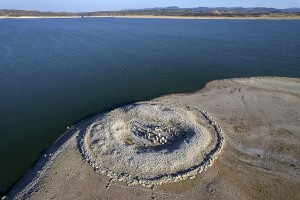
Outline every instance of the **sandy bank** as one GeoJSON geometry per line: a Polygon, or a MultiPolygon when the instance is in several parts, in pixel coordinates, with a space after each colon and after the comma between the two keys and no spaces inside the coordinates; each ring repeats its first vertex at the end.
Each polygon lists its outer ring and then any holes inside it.
{"type": "Polygon", "coordinates": [[[0,16],[0,19],[33,19],[46,18],[44,19],[51,18],[81,18],[78,16],[36,16],[38,17],[32,16],[22,16],[18,17],[6,16],[0,16]]]}
{"type": "MultiPolygon", "coordinates": [[[[294,19],[295,20],[299,20],[300,16],[285,16],[287,17],[279,16],[270,16],[250,17],[216,17],[218,16],[213,17],[207,16],[208,17],[203,17],[175,16],[162,16],[142,15],[129,15],[125,16],[86,16],[83,18],[132,18],[151,19],[200,19],[198,20],[205,19],[230,19],[235,20],[233,19],[242,20],[290,20],[294,19]]],[[[0,19],[28,19],[47,18],[82,18],[79,16],[39,16],[41,17],[27,16],[13,17],[11,16],[0,16],[0,19]]]]}
{"type": "MultiPolygon", "coordinates": [[[[198,20],[205,19],[234,19],[241,20],[243,19],[248,20],[253,19],[251,20],[260,19],[273,19],[277,20],[290,19],[300,19],[300,16],[289,16],[285,17],[279,16],[270,16],[252,17],[224,17],[212,16],[214,17],[208,16],[201,17],[185,16],[154,16],[148,15],[150,16],[144,15],[133,15],[131,16],[104,16],[102,17],[107,17],[126,18],[137,18],[162,19],[200,19],[198,20]]],[[[100,17],[98,16],[90,16],[93,17],[100,17]]]]}
{"type": "MultiPolygon", "coordinates": [[[[126,182],[116,181],[112,182],[108,176],[96,172],[90,163],[85,163],[80,148],[80,140],[92,123],[99,119],[104,114],[100,114],[75,125],[47,150],[36,166],[14,186],[8,195],[8,199],[105,199],[197,199],[201,198],[206,199],[295,199],[300,196],[300,163],[299,159],[300,153],[299,147],[300,143],[300,79],[286,78],[251,78],[222,80],[210,82],[200,91],[196,93],[168,95],[150,101],[166,105],[171,108],[180,106],[191,107],[207,111],[210,115],[222,128],[225,142],[221,153],[209,168],[189,179],[173,183],[168,183],[160,185],[154,190],[138,185],[128,186],[126,182]]],[[[88,146],[90,146],[96,142],[92,141],[88,146]]]]}

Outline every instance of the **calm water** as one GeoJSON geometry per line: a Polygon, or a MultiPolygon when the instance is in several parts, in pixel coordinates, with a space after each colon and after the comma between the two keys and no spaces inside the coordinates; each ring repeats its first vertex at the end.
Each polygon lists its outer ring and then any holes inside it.
{"type": "Polygon", "coordinates": [[[114,105],[134,101],[143,100],[169,93],[193,91],[200,88],[207,82],[211,80],[236,77],[259,76],[277,76],[300,77],[300,20],[179,20],[157,19],[126,19],[100,18],[98,19],[11,19],[0,20],[0,191],[4,191],[28,170],[43,150],[53,143],[70,125],[92,113],[100,112],[114,105]]]}

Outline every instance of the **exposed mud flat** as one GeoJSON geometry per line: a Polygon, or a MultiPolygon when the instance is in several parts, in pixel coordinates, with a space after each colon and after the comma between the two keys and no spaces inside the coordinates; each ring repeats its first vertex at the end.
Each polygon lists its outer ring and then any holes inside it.
{"type": "Polygon", "coordinates": [[[75,125],[54,144],[49,148],[44,156],[40,158],[39,162],[8,194],[8,199],[98,199],[233,199],[297,199],[300,195],[300,152],[299,148],[300,142],[300,80],[289,78],[269,78],[253,78],[221,80],[208,83],[205,88],[198,92],[189,94],[180,94],[164,96],[148,102],[137,103],[108,113],[100,114],[75,125]],[[161,184],[149,183],[156,186],[155,190],[142,186],[143,182],[152,179],[162,181],[160,174],[177,174],[183,169],[192,169],[195,163],[200,163],[210,151],[217,147],[218,152],[211,157],[213,162],[200,173],[186,175],[187,179],[176,182],[171,178],[161,184]],[[103,139],[114,143],[110,143],[106,146],[122,154],[127,147],[128,152],[120,157],[108,158],[104,156],[105,152],[98,146],[92,147],[103,139]],[[130,185],[135,179],[127,179],[122,176],[111,177],[104,173],[97,173],[97,169],[104,171],[110,170],[120,175],[122,170],[129,169],[126,174],[134,174],[138,177],[142,184],[130,185]],[[172,168],[162,158],[160,163],[155,159],[167,155],[159,153],[171,150],[173,144],[176,151],[171,151],[170,157],[162,157],[170,162],[174,158],[178,158],[179,165],[172,168]],[[189,147],[197,156],[189,161],[189,157],[171,156],[179,150],[185,150],[186,155],[193,155],[188,153],[189,147]],[[96,132],[114,129],[121,131],[118,135],[101,134],[96,132]],[[144,168],[138,169],[141,160],[147,162],[144,168]],[[166,109],[169,114],[163,114],[162,109],[156,110],[155,106],[166,109]],[[154,117],[150,114],[140,115],[148,110],[159,117],[154,117]],[[134,157],[130,165],[126,166],[129,156],[134,157]],[[109,166],[118,161],[123,164],[119,166],[109,166]],[[216,126],[222,129],[220,135],[215,131],[216,126]],[[214,121],[207,121],[206,114],[214,121]],[[186,162],[179,162],[186,158],[186,162]],[[144,116],[135,118],[135,115],[144,116]],[[139,155],[144,155],[135,160],[139,155]],[[198,149],[196,144],[200,144],[198,149]]]}

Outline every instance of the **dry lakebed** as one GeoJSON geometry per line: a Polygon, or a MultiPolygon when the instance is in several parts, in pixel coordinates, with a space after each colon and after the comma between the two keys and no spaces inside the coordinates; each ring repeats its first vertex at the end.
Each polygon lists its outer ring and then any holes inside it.
{"type": "Polygon", "coordinates": [[[94,116],[82,121],[68,129],[41,157],[37,163],[8,193],[5,199],[147,199],[300,199],[300,79],[293,78],[267,77],[245,78],[211,81],[200,91],[193,93],[167,95],[148,101],[135,103],[103,113],[94,116]]]}

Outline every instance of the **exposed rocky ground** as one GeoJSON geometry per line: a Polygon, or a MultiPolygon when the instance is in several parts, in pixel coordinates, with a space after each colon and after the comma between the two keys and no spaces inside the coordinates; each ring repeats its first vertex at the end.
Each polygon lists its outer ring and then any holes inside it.
{"type": "MultiPolygon", "coordinates": [[[[99,149],[85,154],[79,141],[86,137],[92,138],[83,149],[89,149],[95,138],[90,136],[91,132],[85,132],[90,128],[113,127],[108,124],[102,125],[95,123],[101,117],[99,122],[105,119],[105,114],[101,114],[76,124],[53,145],[39,161],[39,162],[8,194],[7,199],[21,199],[25,198],[34,199],[298,199],[300,195],[300,152],[299,148],[300,142],[300,80],[289,78],[253,78],[221,80],[208,83],[205,88],[196,93],[168,95],[146,102],[136,104],[137,108],[142,104],[154,103],[174,110],[183,118],[178,121],[183,121],[182,125],[178,127],[176,123],[158,122],[150,119],[151,123],[144,123],[144,118],[126,118],[125,113],[122,119],[132,135],[128,138],[121,136],[116,144],[126,146],[123,148],[133,148],[133,156],[140,147],[143,153],[150,153],[155,149],[156,153],[169,147],[165,146],[182,140],[180,136],[190,132],[198,118],[202,119],[198,135],[199,137],[206,129],[213,139],[214,132],[211,132],[212,121],[206,123],[204,118],[200,118],[204,109],[223,131],[224,143],[221,151],[210,167],[195,176],[188,176],[189,179],[176,182],[164,183],[153,189],[138,185],[129,185],[123,181],[113,181],[107,175],[95,172],[96,164],[101,160],[93,159],[99,149]],[[188,116],[198,116],[192,120],[188,116]],[[177,111],[183,109],[182,113],[177,111]]],[[[179,149],[184,146],[187,150],[199,141],[195,137],[195,133],[185,139],[191,138],[192,143],[177,143],[179,149]]],[[[136,170],[128,173],[136,173],[142,177],[147,178],[151,173],[136,170]]],[[[194,149],[200,156],[203,151],[200,144],[199,149],[194,149]]],[[[117,163],[116,157],[110,159],[108,163],[112,161],[117,163]]],[[[118,168],[108,167],[116,172],[118,172],[118,168]]],[[[183,168],[189,168],[188,161],[183,168]]],[[[172,115],[173,122],[176,122],[174,115],[172,115]]],[[[160,174],[161,170],[152,172],[160,174]]]]}

